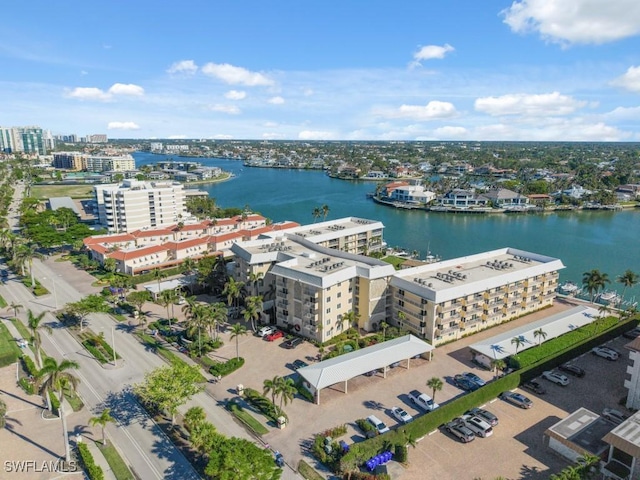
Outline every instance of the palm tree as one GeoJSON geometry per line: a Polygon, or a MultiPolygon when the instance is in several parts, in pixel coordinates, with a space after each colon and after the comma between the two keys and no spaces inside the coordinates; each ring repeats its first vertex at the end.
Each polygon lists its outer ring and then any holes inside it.
{"type": "Polygon", "coordinates": [[[52,331],[51,327],[45,324],[40,325],[40,323],[44,317],[46,312],[43,312],[39,315],[34,315],[31,310],[27,311],[28,322],[28,326],[31,332],[35,349],[36,356],[36,360],[38,368],[42,368],[41,349],[41,338],[39,330],[44,329],[50,334],[52,331]]]}
{"type": "Polygon", "coordinates": [[[208,305],[198,304],[194,304],[187,319],[187,332],[189,336],[192,336],[194,331],[197,331],[198,339],[199,357],[202,353],[201,334],[202,328],[206,327],[206,320],[208,309],[208,305]]]}
{"type": "Polygon", "coordinates": [[[514,345],[515,345],[515,354],[517,355],[519,349],[524,343],[524,341],[522,337],[518,336],[517,337],[513,337],[511,340],[511,344],[514,345]]]}
{"type": "Polygon", "coordinates": [[[12,302],[9,306],[8,308],[12,309],[14,313],[14,317],[17,318],[18,313],[23,306],[23,305],[12,302]]]}
{"type": "Polygon", "coordinates": [[[326,220],[326,218],[330,210],[328,206],[329,205],[324,204],[323,206],[322,204],[321,210],[323,218],[323,220],[326,220]]]}
{"type": "Polygon", "coordinates": [[[500,371],[504,371],[506,367],[506,362],[502,359],[493,359],[491,362],[492,370],[494,370],[494,374],[496,378],[497,376],[497,372],[500,371]]]}
{"type": "Polygon", "coordinates": [[[245,308],[243,314],[245,321],[251,322],[251,327],[253,331],[256,331],[256,327],[255,322],[260,317],[260,313],[262,310],[262,296],[257,296],[253,297],[247,297],[245,300],[245,308]]]}
{"type": "Polygon", "coordinates": [[[385,341],[386,331],[389,325],[384,321],[380,322],[379,328],[382,330],[383,334],[383,341],[385,341]]]}
{"type": "Polygon", "coordinates": [[[533,334],[534,338],[538,338],[538,346],[540,345],[541,341],[545,340],[547,338],[548,334],[541,328],[538,329],[533,332],[533,334]]]}
{"type": "Polygon", "coordinates": [[[31,279],[31,287],[34,288],[36,284],[35,283],[35,278],[33,270],[33,258],[42,258],[42,256],[37,250],[37,246],[34,244],[24,244],[19,246],[16,250],[14,255],[14,259],[16,263],[20,265],[22,269],[23,277],[25,274],[24,268],[26,264],[29,268],[31,279]]]}
{"type": "Polygon", "coordinates": [[[278,389],[280,398],[280,408],[282,411],[283,401],[285,406],[294,398],[297,391],[294,380],[291,378],[281,378],[280,384],[278,389]]]}
{"type": "Polygon", "coordinates": [[[220,325],[226,322],[228,313],[226,305],[222,302],[216,302],[209,306],[213,320],[215,325],[216,339],[218,338],[219,325],[220,325]]]}
{"type": "Polygon", "coordinates": [[[354,310],[350,310],[350,311],[344,314],[342,318],[343,321],[346,322],[350,326],[357,328],[360,315],[354,310]]]}
{"type": "Polygon", "coordinates": [[[67,370],[80,368],[77,362],[64,359],[59,365],[56,360],[51,357],[47,357],[44,362],[44,365],[39,374],[42,388],[48,399],[50,391],[57,391],[60,403],[59,412],[58,412],[63,424],[63,432],[65,444],[65,458],[68,463],[70,460],[70,451],[68,439],[68,434],[65,415],[63,410],[64,402],[63,390],[65,387],[69,390],[74,391],[79,383],[79,379],[67,370]]]}
{"type": "Polygon", "coordinates": [[[278,393],[280,381],[281,381],[281,377],[275,376],[270,380],[268,379],[264,380],[263,385],[264,389],[263,390],[263,395],[266,395],[271,392],[272,402],[275,406],[275,398],[278,393]]]}
{"type": "Polygon", "coordinates": [[[153,271],[153,277],[156,281],[157,279],[158,287],[158,294],[160,294],[161,290],[161,280],[167,277],[167,273],[158,268],[153,271]]]}
{"type": "Polygon", "coordinates": [[[6,403],[2,400],[0,398],[0,429],[3,429],[6,425],[6,420],[7,408],[6,403]]]}
{"type": "Polygon", "coordinates": [[[110,408],[105,408],[99,415],[95,417],[91,417],[89,420],[90,425],[93,426],[99,425],[101,427],[102,435],[102,442],[103,446],[106,446],[106,441],[105,428],[107,423],[111,422],[115,423],[115,419],[110,415],[110,408]]]}
{"type": "Polygon", "coordinates": [[[248,332],[245,326],[241,324],[234,324],[231,328],[231,332],[230,339],[236,339],[236,358],[239,358],[239,337],[242,336],[248,335],[248,332]]]}
{"type": "Polygon", "coordinates": [[[398,318],[400,326],[401,327],[402,327],[407,318],[405,313],[401,311],[399,311],[398,314],[398,318]]]}
{"type": "Polygon", "coordinates": [[[443,386],[443,381],[438,377],[434,376],[427,381],[426,385],[432,389],[432,398],[435,404],[435,399],[436,391],[438,391],[442,390],[443,386]]]}
{"type": "Polygon", "coordinates": [[[244,287],[244,283],[236,280],[231,277],[225,285],[222,294],[227,296],[227,301],[229,306],[237,307],[237,301],[240,297],[242,293],[242,288],[244,287]]]}
{"type": "Polygon", "coordinates": [[[627,288],[631,288],[637,284],[640,279],[639,275],[630,270],[626,270],[624,273],[617,278],[617,282],[623,284],[624,288],[623,287],[622,298],[624,301],[624,296],[627,288]]]}
{"type": "Polygon", "coordinates": [[[264,272],[250,272],[249,275],[249,282],[254,288],[254,296],[258,296],[258,285],[260,281],[264,276],[264,272]]]}
{"type": "Polygon", "coordinates": [[[598,309],[598,313],[599,313],[601,318],[605,318],[604,317],[611,312],[611,308],[609,304],[602,304],[598,309]]]}
{"type": "Polygon", "coordinates": [[[157,303],[162,306],[166,308],[167,318],[168,320],[169,318],[169,326],[171,323],[169,309],[169,305],[173,304],[172,303],[170,297],[172,292],[176,292],[173,290],[165,290],[161,292],[160,293],[157,298],[157,303]]]}
{"type": "Polygon", "coordinates": [[[595,297],[599,291],[605,287],[607,283],[611,283],[606,273],[601,273],[598,269],[594,269],[583,273],[583,279],[582,281],[583,285],[590,294],[590,302],[593,303],[595,297]]]}

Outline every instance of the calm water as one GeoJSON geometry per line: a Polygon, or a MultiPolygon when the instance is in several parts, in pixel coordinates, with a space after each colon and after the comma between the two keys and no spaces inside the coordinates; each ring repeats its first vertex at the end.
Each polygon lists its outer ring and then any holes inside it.
{"type": "MultiPolygon", "coordinates": [[[[275,221],[291,220],[304,224],[314,223],[313,208],[327,204],[330,210],[327,219],[355,216],[383,221],[385,228],[384,237],[389,246],[400,246],[409,251],[417,250],[423,258],[428,250],[445,259],[508,246],[560,258],[567,268],[561,272],[561,279],[581,282],[583,272],[594,269],[607,273],[612,281],[610,287],[622,292],[622,287],[614,279],[628,268],[640,274],[640,210],[617,212],[589,212],[536,215],[469,215],[429,213],[396,209],[379,205],[366,198],[366,193],[375,189],[374,182],[351,182],[332,179],[322,172],[278,169],[246,168],[238,161],[211,159],[193,159],[209,166],[217,166],[236,175],[233,179],[219,184],[200,186],[223,207],[242,207],[248,204],[251,209],[275,221]]],[[[172,157],[136,152],[135,157],[138,166],[172,157]]],[[[636,287],[633,292],[627,290],[627,300],[635,294],[640,301],[640,288],[636,287]]]]}

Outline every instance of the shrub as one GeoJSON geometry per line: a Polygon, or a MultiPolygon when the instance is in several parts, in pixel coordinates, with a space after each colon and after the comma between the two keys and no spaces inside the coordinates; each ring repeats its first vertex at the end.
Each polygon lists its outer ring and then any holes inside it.
{"type": "Polygon", "coordinates": [[[233,372],[243,366],[245,361],[243,357],[233,358],[224,363],[220,362],[217,362],[211,366],[209,370],[212,375],[216,376],[220,375],[225,376],[233,372]]]}
{"type": "Polygon", "coordinates": [[[35,364],[35,363],[32,358],[27,355],[23,355],[21,358],[23,367],[26,372],[31,376],[35,377],[38,373],[38,369],[35,364]]]}
{"type": "Polygon", "coordinates": [[[54,392],[48,392],[51,403],[52,409],[52,413],[59,416],[60,401],[57,397],[54,392]]]}
{"type": "Polygon", "coordinates": [[[245,388],[244,392],[246,400],[254,406],[274,422],[277,423],[277,418],[281,416],[285,418],[288,423],[288,417],[285,412],[267,398],[263,396],[255,390],[250,388],[245,388]]]}
{"type": "Polygon", "coordinates": [[[83,467],[88,476],[92,480],[104,480],[104,474],[101,467],[95,464],[93,457],[86,444],[82,443],[78,443],[77,447],[80,456],[80,460],[83,467]]]}
{"type": "Polygon", "coordinates": [[[91,339],[87,339],[82,342],[83,346],[88,350],[91,355],[101,363],[108,363],[108,361],[100,351],[95,345],[95,338],[91,339]]]}
{"type": "Polygon", "coordinates": [[[314,402],[314,397],[312,393],[304,387],[303,383],[301,379],[297,379],[295,386],[298,394],[308,401],[312,403],[314,402]]]}
{"type": "Polygon", "coordinates": [[[394,458],[397,462],[402,463],[406,463],[406,462],[408,458],[408,452],[407,447],[406,445],[402,445],[400,444],[395,446],[394,458]]]}
{"type": "Polygon", "coordinates": [[[35,388],[33,383],[28,380],[29,379],[22,377],[18,382],[19,386],[29,395],[33,395],[35,392],[35,388]]]}
{"type": "Polygon", "coordinates": [[[366,434],[369,432],[374,432],[375,428],[370,422],[365,419],[359,419],[355,422],[359,428],[366,434]]]}
{"type": "Polygon", "coordinates": [[[337,438],[347,433],[347,426],[344,424],[324,431],[320,435],[324,437],[328,437],[337,438]]]}

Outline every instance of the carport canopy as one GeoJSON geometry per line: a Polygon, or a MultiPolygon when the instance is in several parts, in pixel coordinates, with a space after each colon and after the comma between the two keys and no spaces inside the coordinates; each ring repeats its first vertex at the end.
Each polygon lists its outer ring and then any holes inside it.
{"type": "Polygon", "coordinates": [[[346,382],[350,379],[376,369],[386,367],[397,362],[430,352],[435,348],[426,342],[410,334],[345,354],[299,369],[298,372],[315,391],[316,395],[316,402],[319,403],[320,390],[340,382],[346,382]]]}

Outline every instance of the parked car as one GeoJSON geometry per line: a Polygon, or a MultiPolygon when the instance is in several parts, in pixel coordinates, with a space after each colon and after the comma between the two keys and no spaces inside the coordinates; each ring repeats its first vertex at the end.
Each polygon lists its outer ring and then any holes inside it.
{"type": "Polygon", "coordinates": [[[485,385],[486,383],[484,380],[477,375],[471,372],[463,372],[462,375],[463,376],[468,379],[475,383],[480,387],[485,385]]]}
{"type": "Polygon", "coordinates": [[[262,337],[264,337],[273,333],[275,333],[276,329],[275,327],[271,326],[263,326],[258,330],[257,335],[257,336],[262,337]]]}
{"type": "Polygon", "coordinates": [[[387,432],[390,430],[388,426],[375,416],[374,415],[370,415],[367,419],[374,427],[379,435],[387,432]]]}
{"type": "Polygon", "coordinates": [[[424,410],[428,412],[432,411],[439,407],[439,404],[435,403],[431,397],[416,390],[412,390],[408,395],[409,399],[415,404],[419,406],[424,410]]]}
{"type": "Polygon", "coordinates": [[[541,377],[556,384],[563,386],[567,386],[570,382],[566,376],[561,374],[554,371],[544,371],[541,375],[541,377]]]}
{"type": "Polygon", "coordinates": [[[453,379],[453,382],[457,387],[469,392],[477,390],[480,386],[476,383],[461,374],[456,374],[453,379]]]}
{"type": "Polygon", "coordinates": [[[457,418],[449,422],[444,425],[445,430],[459,439],[463,443],[467,443],[475,439],[475,435],[472,430],[471,431],[462,418],[457,418]]]}
{"type": "Polygon", "coordinates": [[[278,451],[277,450],[274,454],[274,460],[277,466],[279,467],[283,467],[285,463],[285,461],[283,455],[278,451]]]}
{"type": "Polygon", "coordinates": [[[472,415],[468,415],[462,417],[467,427],[474,432],[475,435],[480,437],[485,438],[493,434],[493,430],[490,424],[481,418],[477,416],[472,415]]]}
{"type": "Polygon", "coordinates": [[[413,418],[410,414],[400,407],[395,406],[391,408],[391,414],[401,423],[407,423],[414,419],[413,418]]]}
{"type": "Polygon", "coordinates": [[[466,414],[471,415],[477,416],[483,419],[493,427],[498,425],[499,421],[498,417],[492,413],[482,408],[477,407],[473,408],[466,412],[466,414]]]}
{"type": "Polygon", "coordinates": [[[271,342],[284,337],[284,332],[280,331],[281,330],[276,330],[276,331],[270,334],[266,335],[266,337],[264,337],[267,341],[271,342]]]}
{"type": "Polygon", "coordinates": [[[530,381],[523,384],[522,387],[533,392],[537,394],[544,394],[547,392],[546,391],[538,382],[534,381],[530,381]]]}
{"type": "Polygon", "coordinates": [[[533,407],[533,402],[527,397],[519,393],[508,391],[504,391],[500,396],[500,398],[508,402],[521,408],[526,409],[533,407]]]}
{"type": "Polygon", "coordinates": [[[603,358],[607,359],[611,361],[616,361],[619,357],[619,353],[615,350],[611,348],[602,346],[592,348],[592,353],[603,358]]]}
{"type": "Polygon", "coordinates": [[[625,421],[628,417],[621,412],[617,410],[609,408],[604,408],[602,415],[604,418],[617,425],[618,425],[625,421]]]}
{"type": "Polygon", "coordinates": [[[293,369],[296,370],[303,368],[308,366],[308,364],[302,360],[298,359],[297,359],[292,362],[293,369]]]}
{"type": "Polygon", "coordinates": [[[623,337],[630,339],[634,339],[640,337],[640,327],[636,327],[633,329],[623,333],[623,337]]]}
{"type": "Polygon", "coordinates": [[[567,363],[563,364],[562,364],[557,368],[560,370],[567,373],[580,378],[584,376],[585,374],[585,370],[573,364],[567,363]]]}
{"type": "Polygon", "coordinates": [[[288,349],[294,349],[304,341],[301,337],[294,337],[284,342],[283,346],[288,349]]]}

